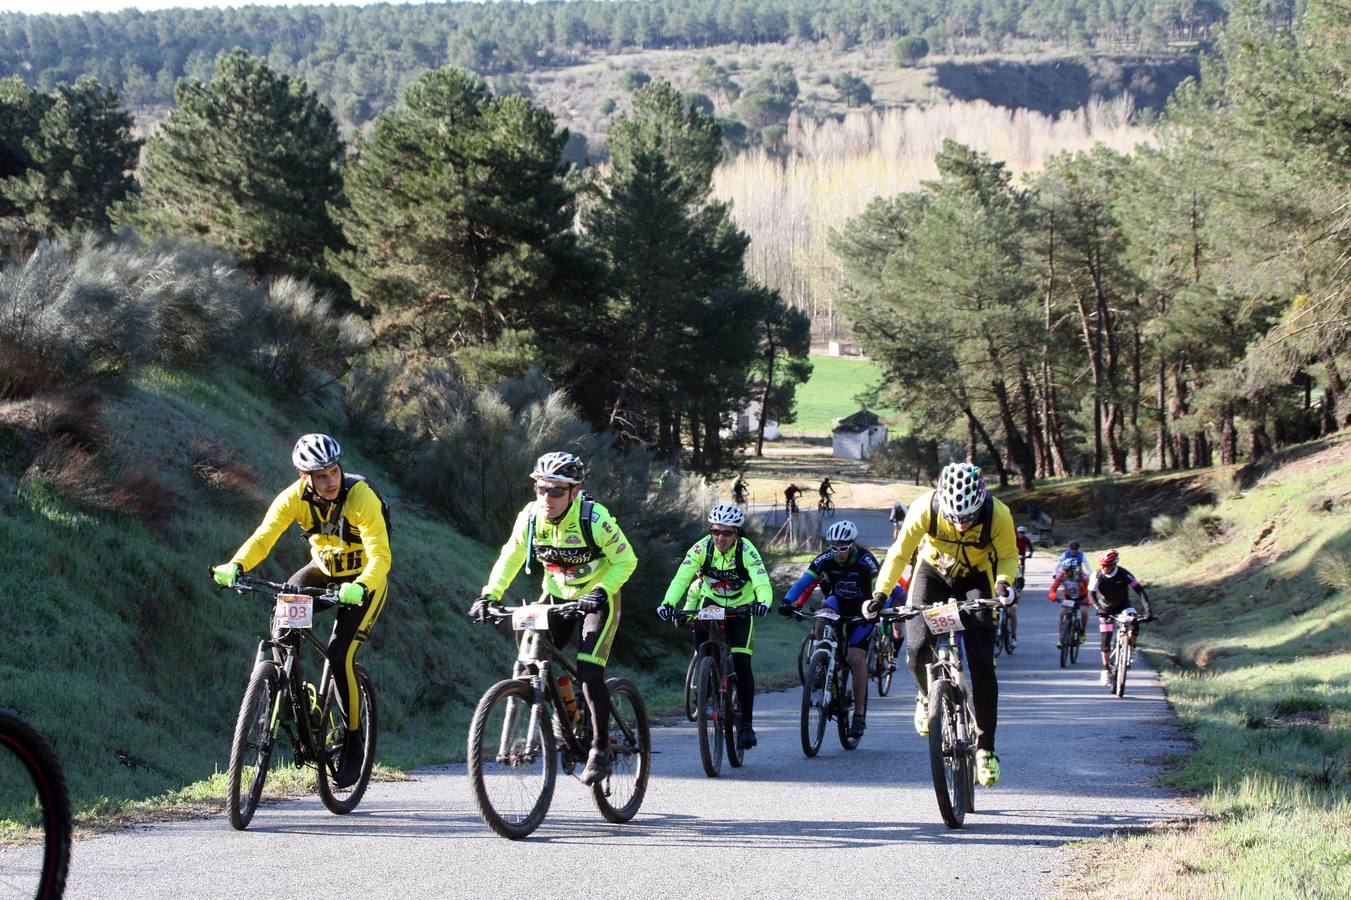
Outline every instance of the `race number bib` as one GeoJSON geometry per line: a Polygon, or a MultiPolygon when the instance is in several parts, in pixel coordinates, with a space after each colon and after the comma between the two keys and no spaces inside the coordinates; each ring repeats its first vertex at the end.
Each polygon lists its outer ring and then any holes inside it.
{"type": "Polygon", "coordinates": [[[956,603],[949,603],[944,605],[924,610],[923,614],[927,626],[933,634],[955,633],[964,630],[960,617],[959,609],[956,603]]]}
{"type": "Polygon", "coordinates": [[[815,617],[821,619],[832,621],[838,621],[841,615],[835,610],[828,607],[824,607],[816,612],[815,617]]]}
{"type": "Polygon", "coordinates": [[[1073,609],[1078,605],[1074,599],[1066,598],[1061,601],[1061,605],[1066,608],[1073,609]]]}
{"type": "Polygon", "coordinates": [[[276,598],[276,605],[274,619],[278,628],[304,629],[312,629],[313,619],[313,598],[308,596],[289,594],[279,594],[276,598]]]}
{"type": "Polygon", "coordinates": [[[548,605],[535,604],[512,609],[512,621],[513,629],[522,631],[529,630],[546,630],[548,626],[548,605]]]}
{"type": "Polygon", "coordinates": [[[703,621],[723,621],[726,617],[726,610],[720,606],[705,606],[698,611],[696,618],[703,621]]]}

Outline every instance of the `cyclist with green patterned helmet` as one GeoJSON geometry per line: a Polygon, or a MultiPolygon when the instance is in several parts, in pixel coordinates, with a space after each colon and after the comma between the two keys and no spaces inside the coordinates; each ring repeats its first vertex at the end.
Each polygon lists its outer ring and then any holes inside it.
{"type": "MultiPolygon", "coordinates": [[[[282,534],[293,524],[298,524],[311,546],[311,561],[288,579],[289,584],[305,587],[324,587],[336,581],[341,604],[326,652],[340,708],[349,733],[359,730],[361,723],[357,681],[354,669],[356,653],[379,617],[387,596],[386,583],[392,560],[388,524],[388,508],[364,477],[342,471],[342,449],[332,437],[322,434],[305,434],[293,446],[292,463],[299,478],[275,498],[261,524],[228,562],[213,568],[214,579],[224,587],[233,587],[239,575],[264,561],[282,534]]],[[[343,789],[357,782],[363,762],[361,741],[344,742],[343,754],[333,783],[343,789]]]]}
{"type": "MultiPolygon", "coordinates": [[[[532,561],[543,566],[542,603],[577,602],[585,615],[581,623],[576,667],[594,727],[593,745],[580,778],[586,784],[598,783],[609,773],[612,763],[609,748],[610,693],[604,675],[620,619],[620,591],[637,566],[637,556],[613,516],[581,488],[586,469],[580,457],[562,451],[542,454],[531,471],[536,499],[522,509],[479,597],[470,608],[470,617],[482,622],[486,617],[489,604],[500,601],[523,565],[528,575],[532,561]]],[[[549,637],[559,647],[567,646],[576,630],[576,620],[550,616],[549,637]]]]}
{"type": "MultiPolygon", "coordinates": [[[[980,469],[971,463],[951,463],[942,470],[936,489],[919,496],[910,507],[898,539],[893,543],[883,563],[870,613],[877,614],[911,557],[917,558],[909,586],[909,605],[924,606],[974,594],[982,598],[998,597],[1006,605],[1014,600],[1018,557],[1014,519],[1006,504],[989,495],[980,469]]],[[[983,609],[973,613],[962,612],[963,638],[977,728],[977,777],[982,786],[996,784],[1002,772],[995,750],[998,689],[994,663],[995,627],[990,609],[983,609]]],[[[906,663],[919,689],[915,717],[916,730],[927,735],[928,726],[926,665],[932,661],[934,640],[920,616],[907,621],[906,663]]]]}

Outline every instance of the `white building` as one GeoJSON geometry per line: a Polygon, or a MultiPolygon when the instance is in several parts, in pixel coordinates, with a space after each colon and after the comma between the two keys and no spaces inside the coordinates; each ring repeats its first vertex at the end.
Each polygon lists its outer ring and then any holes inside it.
{"type": "Polygon", "coordinates": [[[838,421],[832,432],[833,458],[865,459],[870,455],[872,448],[885,443],[887,439],[887,430],[876,414],[866,410],[862,410],[838,421]]]}

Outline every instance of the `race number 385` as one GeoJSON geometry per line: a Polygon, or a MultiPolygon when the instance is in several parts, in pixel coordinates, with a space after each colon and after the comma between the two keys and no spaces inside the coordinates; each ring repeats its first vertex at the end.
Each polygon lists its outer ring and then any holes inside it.
{"type": "Polygon", "coordinates": [[[963,630],[957,603],[950,603],[924,611],[924,615],[926,623],[932,633],[937,634],[955,632],[963,630]]]}
{"type": "Polygon", "coordinates": [[[307,629],[312,628],[313,598],[308,596],[298,595],[278,594],[274,617],[277,626],[281,628],[292,628],[307,629]]]}

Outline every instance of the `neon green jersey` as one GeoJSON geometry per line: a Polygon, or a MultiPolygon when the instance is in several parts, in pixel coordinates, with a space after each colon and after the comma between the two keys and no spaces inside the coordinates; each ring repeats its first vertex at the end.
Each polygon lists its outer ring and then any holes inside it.
{"type": "Polygon", "coordinates": [[[542,587],[550,596],[563,601],[575,600],[595,587],[602,587],[609,597],[615,597],[636,568],[638,560],[631,545],[608,510],[598,502],[585,501],[578,495],[558,522],[551,522],[536,503],[530,503],[518,514],[510,538],[503,547],[481,594],[500,600],[523,565],[536,560],[544,567],[542,587]],[[590,530],[595,547],[588,546],[581,521],[583,504],[590,506],[590,530]]]}
{"type": "Polygon", "coordinates": [[[763,561],[754,545],[745,537],[737,538],[741,548],[742,563],[748,577],[743,579],[737,568],[737,543],[725,553],[719,551],[707,536],[690,548],[667,589],[662,605],[676,605],[683,601],[685,609],[695,609],[710,602],[727,607],[743,606],[755,601],[770,605],[773,599],[773,590],[763,561]],[[696,578],[700,579],[695,591],[690,593],[691,584],[696,578]]]}

